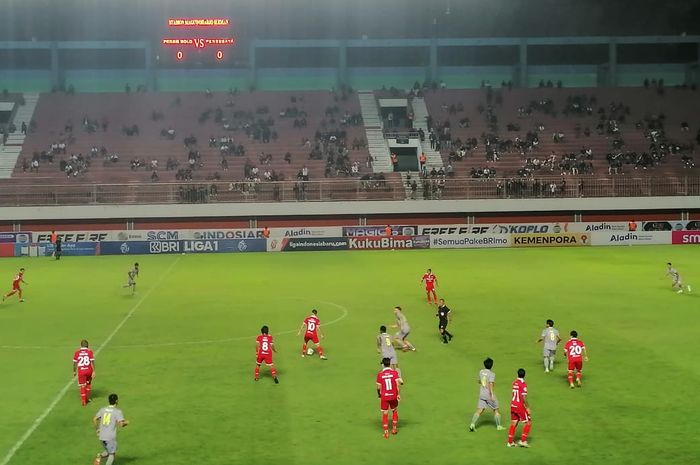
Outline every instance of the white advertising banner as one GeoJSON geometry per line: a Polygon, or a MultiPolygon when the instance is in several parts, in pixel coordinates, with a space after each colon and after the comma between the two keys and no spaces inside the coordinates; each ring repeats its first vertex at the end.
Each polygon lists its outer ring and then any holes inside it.
{"type": "Polygon", "coordinates": [[[650,232],[645,231],[629,232],[606,232],[598,231],[591,233],[591,245],[596,246],[610,246],[633,245],[663,245],[672,243],[672,231],[650,232]]]}
{"type": "MultiPolygon", "coordinates": [[[[135,230],[79,231],[56,231],[64,243],[77,242],[131,241],[208,240],[245,239],[263,238],[263,228],[256,229],[190,229],[168,230],[161,229],[143,230],[135,230]]],[[[302,227],[270,228],[270,238],[298,237],[334,237],[342,235],[342,226],[329,226],[327,227],[302,227]]],[[[50,242],[51,231],[33,231],[32,236],[32,242],[50,242]]]]}
{"type": "Polygon", "coordinates": [[[443,234],[441,235],[430,235],[430,248],[488,248],[511,247],[511,234],[443,234]]]}

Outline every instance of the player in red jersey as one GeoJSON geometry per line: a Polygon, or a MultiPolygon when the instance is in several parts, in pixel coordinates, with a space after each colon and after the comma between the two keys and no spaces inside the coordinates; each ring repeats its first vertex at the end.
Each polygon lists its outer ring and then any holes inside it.
{"type": "Polygon", "coordinates": [[[584,343],[577,338],[577,331],[574,330],[570,332],[570,338],[565,345],[564,349],[568,362],[568,373],[567,378],[571,389],[574,389],[574,371],[576,371],[576,382],[579,388],[582,386],[581,382],[583,361],[588,361],[587,351],[584,343]]]}
{"type": "Polygon", "coordinates": [[[23,277],[25,270],[24,268],[20,268],[18,273],[15,277],[12,282],[12,290],[3,296],[3,302],[8,298],[17,293],[19,298],[20,303],[24,301],[22,294],[21,284],[29,284],[24,281],[23,277]]]}
{"type": "Polygon", "coordinates": [[[87,340],[81,340],[80,347],[75,353],[73,359],[73,376],[77,376],[78,383],[80,391],[81,402],[82,406],[86,406],[90,399],[91,383],[95,375],[94,352],[88,348],[89,345],[87,340]]]}
{"type": "Polygon", "coordinates": [[[435,289],[437,285],[437,277],[433,274],[431,269],[428,269],[426,273],[422,276],[421,281],[425,286],[427,297],[427,301],[429,304],[433,303],[437,305],[438,304],[438,300],[435,289]],[[433,302],[431,302],[431,294],[432,296],[433,302]]]}
{"type": "Polygon", "coordinates": [[[523,422],[524,426],[520,441],[516,445],[527,448],[530,447],[527,440],[531,427],[530,409],[527,400],[527,385],[524,380],[526,372],[521,367],[517,372],[518,378],[513,382],[512,387],[511,412],[511,425],[508,434],[508,447],[515,447],[514,438],[516,429],[519,422],[523,422]]]}
{"type": "Polygon", "coordinates": [[[307,345],[310,340],[316,345],[316,351],[318,352],[320,359],[325,360],[328,358],[323,354],[323,350],[319,342],[319,335],[325,339],[325,335],[322,334],[320,330],[320,321],[317,316],[317,310],[313,308],[311,315],[305,318],[297,335],[301,335],[301,331],[305,329],[304,340],[302,347],[302,357],[306,357],[307,345]]]}
{"type": "Polygon", "coordinates": [[[389,435],[389,428],[388,413],[391,408],[392,411],[392,421],[393,425],[391,433],[396,435],[398,431],[398,407],[400,399],[399,386],[404,383],[398,372],[391,368],[391,358],[382,358],[383,369],[377,374],[376,381],[377,392],[380,399],[380,408],[382,415],[383,437],[388,439],[389,435]]]}
{"type": "Polygon", "coordinates": [[[255,381],[259,381],[260,371],[260,367],[263,362],[269,367],[271,375],[276,385],[279,383],[276,370],[273,363],[273,352],[277,352],[273,342],[273,337],[269,335],[269,329],[267,325],[261,327],[261,335],[258,336],[256,340],[256,365],[254,377],[255,381]]]}

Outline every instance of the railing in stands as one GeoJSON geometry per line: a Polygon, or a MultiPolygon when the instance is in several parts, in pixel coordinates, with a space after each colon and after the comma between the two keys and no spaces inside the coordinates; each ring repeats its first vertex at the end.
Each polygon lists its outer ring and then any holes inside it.
{"type": "MultiPolygon", "coordinates": [[[[406,186],[399,180],[378,181],[350,178],[341,180],[265,182],[219,182],[95,184],[48,185],[5,183],[0,184],[0,207],[14,206],[121,204],[161,204],[227,202],[357,201],[364,200],[406,200],[406,186]]],[[[424,188],[426,199],[489,199],[534,198],[620,197],[678,196],[700,196],[700,178],[692,177],[670,178],[568,178],[563,185],[561,177],[530,180],[447,178],[440,188],[437,180],[428,180],[424,188]]]]}

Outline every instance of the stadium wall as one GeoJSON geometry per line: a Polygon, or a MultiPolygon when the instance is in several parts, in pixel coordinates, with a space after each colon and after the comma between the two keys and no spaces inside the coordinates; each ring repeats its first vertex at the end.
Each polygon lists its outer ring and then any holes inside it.
{"type": "Polygon", "coordinates": [[[697,213],[700,209],[697,197],[688,197],[599,198],[511,199],[396,201],[314,202],[180,204],[156,205],[104,205],[7,207],[0,210],[0,224],[47,220],[53,221],[60,220],[75,222],[86,220],[93,222],[97,220],[130,219],[134,221],[150,219],[179,218],[191,219],[206,218],[268,218],[307,217],[311,218],[338,217],[411,216],[440,215],[462,217],[489,217],[495,215],[557,215],[608,214],[626,213],[630,215],[651,213],[666,214],[673,212],[697,213]]]}

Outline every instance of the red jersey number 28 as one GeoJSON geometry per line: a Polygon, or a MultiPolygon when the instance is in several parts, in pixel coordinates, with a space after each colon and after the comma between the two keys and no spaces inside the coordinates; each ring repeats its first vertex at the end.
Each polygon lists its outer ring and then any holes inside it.
{"type": "Polygon", "coordinates": [[[77,365],[80,367],[90,366],[90,360],[89,356],[83,355],[84,356],[79,356],[78,359],[77,365]]]}

